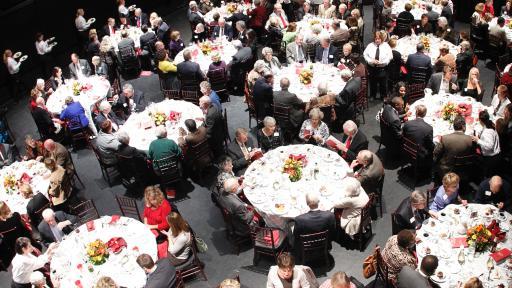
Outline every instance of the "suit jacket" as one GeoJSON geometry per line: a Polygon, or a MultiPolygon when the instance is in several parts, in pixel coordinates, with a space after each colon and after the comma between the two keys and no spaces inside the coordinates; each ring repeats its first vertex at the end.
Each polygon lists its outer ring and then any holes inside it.
{"type": "Polygon", "coordinates": [[[335,5],[331,5],[326,9],[323,4],[322,4],[318,6],[318,17],[327,19],[328,18],[332,18],[335,16],[336,12],[336,7],[335,5]]]}
{"type": "MultiPolygon", "coordinates": [[[[228,41],[231,41],[233,37],[233,29],[231,25],[227,24],[225,24],[224,29],[224,35],[227,37],[228,41]]],[[[220,35],[220,26],[215,26],[213,33],[213,38],[218,38],[220,35]]]]}
{"type": "MultiPolygon", "coordinates": [[[[115,104],[113,104],[113,109],[120,110],[122,110],[126,116],[131,115],[132,108],[129,102],[128,96],[127,98],[124,94],[124,93],[119,94],[119,98],[115,104]]],[[[135,112],[141,112],[145,110],[147,104],[146,103],[144,95],[144,92],[143,92],[139,90],[134,90],[134,94],[132,98],[133,100],[133,104],[135,104],[135,112]]]]}
{"type": "Polygon", "coordinates": [[[501,40],[502,47],[503,45],[504,47],[507,43],[507,38],[505,30],[505,27],[501,27],[498,25],[494,25],[489,28],[489,35],[492,35],[496,37],[501,40]]]}
{"type": "Polygon", "coordinates": [[[432,10],[433,11],[430,11],[426,13],[428,17],[429,21],[429,22],[436,21],[437,21],[440,16],[439,13],[436,12],[432,10]]]}
{"type": "Polygon", "coordinates": [[[290,123],[292,127],[282,127],[283,129],[290,128],[295,128],[299,127],[302,123],[304,119],[304,110],[305,106],[304,102],[297,97],[296,94],[292,93],[287,90],[282,90],[280,91],[273,92],[273,103],[277,105],[289,107],[290,123]]]}
{"type": "Polygon", "coordinates": [[[340,224],[341,228],[345,230],[348,235],[355,235],[358,231],[361,219],[361,211],[364,206],[369,202],[369,198],[366,192],[361,188],[359,195],[354,197],[346,197],[343,195],[337,195],[340,199],[333,199],[334,207],[338,208],[342,208],[343,210],[340,220],[340,224]]]}
{"type": "Polygon", "coordinates": [[[223,150],[223,143],[225,134],[228,131],[224,131],[222,112],[215,105],[211,104],[207,111],[205,116],[205,120],[204,124],[206,128],[207,136],[210,147],[213,151],[216,156],[223,150]]]}
{"type": "MultiPolygon", "coordinates": [[[[294,62],[299,62],[297,61],[298,57],[298,52],[297,45],[294,41],[286,46],[286,53],[287,63],[290,64],[294,62]]],[[[302,45],[301,46],[302,54],[304,58],[304,62],[307,58],[307,52],[304,45],[306,45],[304,44],[302,45]]]]}
{"type": "MultiPolygon", "coordinates": [[[[51,243],[56,242],[56,240],[52,232],[50,227],[46,221],[41,221],[37,226],[44,244],[48,245],[51,243]]],[[[63,222],[68,220],[73,224],[77,223],[78,220],[76,216],[70,215],[65,213],[61,211],[56,211],[55,214],[55,218],[57,223],[63,222]]],[[[73,231],[73,225],[67,225],[63,230],[64,234],[68,234],[73,231]]]]}
{"type": "Polygon", "coordinates": [[[140,27],[145,24],[149,26],[149,20],[147,14],[142,12],[140,16],[138,17],[134,15],[131,18],[131,26],[137,27],[141,28],[140,27]],[[140,17],[140,26],[138,26],[138,21],[140,17]]]}
{"type": "Polygon", "coordinates": [[[195,79],[196,82],[199,83],[204,80],[204,76],[203,73],[200,68],[199,64],[189,61],[180,62],[177,66],[178,79],[183,80],[190,80],[195,79]]]}
{"type": "MultiPolygon", "coordinates": [[[[367,150],[369,142],[365,134],[360,130],[358,130],[358,131],[353,137],[351,140],[350,145],[346,153],[345,154],[346,155],[344,159],[349,163],[350,163],[354,160],[355,160],[358,153],[363,150],[367,150]]],[[[348,138],[348,136],[344,134],[343,135],[342,139],[341,137],[341,142],[346,143],[348,138]]],[[[339,151],[340,155],[344,154],[343,152],[339,151]]]]}
{"type": "Polygon", "coordinates": [[[158,40],[155,33],[151,31],[149,31],[144,34],[140,36],[139,40],[141,49],[148,51],[150,51],[154,50],[154,45],[157,40],[158,40]]]}
{"type": "Polygon", "coordinates": [[[461,131],[456,131],[450,134],[442,136],[440,143],[436,145],[433,153],[435,162],[438,162],[440,169],[443,175],[453,169],[454,165],[455,156],[462,156],[469,155],[474,153],[474,147],[471,136],[466,135],[461,131]]]}
{"type": "Polygon", "coordinates": [[[57,164],[64,168],[66,171],[68,175],[72,175],[74,172],[74,167],[71,159],[69,158],[71,157],[67,149],[61,144],[56,142],[55,145],[56,145],[56,149],[52,152],[49,153],[49,156],[53,158],[57,164]]]}
{"type": "Polygon", "coordinates": [[[204,19],[196,12],[191,12],[188,19],[189,19],[189,21],[195,28],[197,25],[197,24],[201,23],[205,24],[204,19]]]}
{"type": "Polygon", "coordinates": [[[100,62],[100,65],[96,66],[94,66],[94,74],[100,76],[108,77],[108,67],[104,62],[100,62]]]}
{"type": "MultiPolygon", "coordinates": [[[[249,161],[245,159],[245,158],[240,146],[236,140],[234,141],[233,141],[228,145],[228,149],[227,153],[230,158],[232,158],[233,162],[233,170],[237,175],[241,175],[249,165],[249,161]]],[[[253,149],[257,147],[253,144],[253,140],[249,137],[245,145],[248,150],[252,150],[253,149]]]]}
{"type": "Polygon", "coordinates": [[[188,164],[192,164],[192,153],[189,153],[193,146],[196,145],[206,139],[207,139],[207,130],[204,126],[199,126],[195,132],[190,132],[183,138],[179,138],[178,141],[181,146],[185,146],[187,147],[184,161],[190,163],[188,164]]]}
{"type": "Polygon", "coordinates": [[[159,40],[164,41],[167,39],[167,33],[169,29],[169,27],[166,22],[162,22],[162,24],[158,27],[156,35],[159,40]]]}
{"type": "Polygon", "coordinates": [[[250,230],[248,226],[252,221],[254,216],[254,212],[248,210],[244,202],[236,195],[232,193],[223,192],[219,198],[221,206],[228,211],[231,216],[233,221],[234,231],[235,235],[248,235],[250,230]]]}
{"type": "Polygon", "coordinates": [[[335,104],[337,111],[336,115],[340,122],[343,123],[347,120],[355,118],[355,103],[357,95],[361,87],[361,79],[352,77],[346,84],[344,88],[336,97],[336,102],[335,104]]]}
{"type": "Polygon", "coordinates": [[[430,159],[434,148],[433,139],[433,127],[425,122],[422,118],[417,118],[406,122],[403,126],[402,130],[403,136],[411,140],[415,143],[419,145],[418,156],[422,159],[430,159]]]}
{"type": "Polygon", "coordinates": [[[395,218],[396,222],[395,223],[398,227],[398,232],[404,229],[415,230],[417,226],[422,224],[424,220],[429,217],[428,211],[426,209],[418,210],[414,214],[411,205],[411,198],[407,197],[402,201],[398,207],[395,212],[395,218]]]}
{"type": "MultiPolygon", "coordinates": [[[[124,124],[124,120],[118,118],[112,110],[108,115],[108,119],[110,120],[118,126],[124,124]]],[[[99,113],[96,117],[95,120],[95,124],[99,131],[101,125],[107,118],[103,113],[99,113]]]]}
{"type": "Polygon", "coordinates": [[[104,36],[110,36],[110,37],[114,36],[116,30],[117,32],[118,28],[116,24],[113,28],[114,28],[114,34],[111,34],[111,32],[108,24],[103,26],[102,31],[104,36]]]}
{"type": "Polygon", "coordinates": [[[343,28],[340,28],[334,31],[333,32],[330,37],[332,42],[337,43],[343,42],[347,41],[350,35],[349,31],[348,30],[343,28]]]}
{"type": "Polygon", "coordinates": [[[262,78],[257,79],[253,87],[253,94],[257,117],[260,120],[267,116],[273,115],[271,106],[273,102],[273,87],[267,83],[265,77],[260,77],[262,78]]]}
{"type": "Polygon", "coordinates": [[[488,194],[488,191],[490,191],[490,178],[484,180],[480,183],[479,188],[476,193],[474,200],[475,203],[484,204],[489,204],[494,205],[502,202],[504,205],[502,210],[504,210],[510,213],[512,209],[512,198],[510,192],[511,192],[510,188],[510,184],[506,179],[502,179],[503,182],[500,191],[497,193],[488,194]]]}
{"type": "Polygon", "coordinates": [[[34,226],[39,224],[41,222],[42,218],[41,211],[40,210],[45,207],[49,207],[49,201],[47,197],[42,193],[37,193],[30,199],[27,205],[26,209],[29,216],[31,222],[34,226]]]}
{"type": "MultiPolygon", "coordinates": [[[[335,66],[337,66],[339,61],[339,53],[338,48],[332,45],[329,46],[328,57],[328,63],[331,64],[331,62],[335,66]]],[[[321,62],[322,60],[323,53],[324,49],[321,45],[316,46],[315,58],[315,62],[321,62]]]]}
{"type": "Polygon", "coordinates": [[[372,156],[373,160],[372,163],[365,167],[361,166],[361,167],[357,172],[355,178],[359,180],[364,190],[368,193],[375,193],[378,187],[378,184],[384,175],[384,169],[382,163],[380,159],[376,154],[372,152],[372,156]]]}
{"type": "Polygon", "coordinates": [[[236,12],[232,14],[232,16],[225,18],[226,23],[231,21],[231,25],[232,27],[236,27],[235,24],[239,21],[243,21],[247,24],[248,23],[250,19],[249,16],[239,12],[236,12]]]}
{"type": "Polygon", "coordinates": [[[398,14],[397,19],[401,19],[406,20],[403,22],[410,23],[414,22],[414,17],[411,12],[407,11],[402,11],[402,12],[398,14]]]}
{"type": "MultiPolygon", "coordinates": [[[[430,78],[426,87],[432,90],[432,94],[438,94],[440,89],[443,76],[443,72],[438,72],[440,73],[436,73],[432,74],[430,78]]],[[[452,75],[452,79],[450,81],[449,85],[450,93],[453,93],[457,90],[453,90],[451,86],[457,82],[457,79],[455,75],[452,75]]]]}
{"type": "Polygon", "coordinates": [[[252,51],[250,47],[244,47],[239,50],[233,55],[231,63],[232,74],[233,76],[233,72],[239,73],[242,71],[250,69],[249,66],[250,61],[252,58],[252,51]]]}
{"type": "Polygon", "coordinates": [[[168,258],[161,258],[155,262],[156,267],[155,271],[151,273],[147,276],[147,280],[145,288],[174,288],[176,283],[176,270],[174,266],[168,258]]]}
{"type": "Polygon", "coordinates": [[[450,26],[454,26],[452,24],[453,16],[453,14],[451,9],[449,5],[448,5],[444,7],[443,8],[440,16],[442,17],[446,17],[450,26]]]}
{"type": "Polygon", "coordinates": [[[416,53],[412,54],[411,53],[408,57],[406,62],[406,66],[409,72],[409,74],[416,68],[426,68],[427,70],[427,77],[431,76],[432,70],[432,65],[431,58],[423,53],[419,52],[416,53]]]}
{"type": "MultiPolygon", "coordinates": [[[[82,71],[82,74],[86,77],[90,76],[91,74],[91,69],[89,64],[87,60],[83,59],[79,59],[79,64],[82,71]]],[[[70,77],[74,79],[78,79],[78,74],[75,65],[72,63],[70,63],[68,67],[69,67],[70,73],[70,77]]]]}
{"type": "Polygon", "coordinates": [[[411,287],[424,288],[430,288],[432,287],[426,277],[420,274],[420,273],[409,266],[404,266],[400,272],[397,279],[397,287],[400,288],[407,288],[411,287]]]}
{"type": "Polygon", "coordinates": [[[458,78],[461,79],[467,79],[469,72],[472,66],[473,57],[473,53],[469,50],[464,52],[457,54],[455,62],[456,62],[456,66],[458,74],[458,78]]]}
{"type": "Polygon", "coordinates": [[[130,48],[134,50],[135,49],[135,45],[134,40],[128,37],[127,38],[123,38],[118,44],[118,48],[120,51],[125,49],[129,49],[130,48]]]}
{"type": "Polygon", "coordinates": [[[55,127],[50,114],[48,111],[38,106],[31,112],[37,127],[43,138],[47,139],[54,135],[55,127]]]}
{"type": "Polygon", "coordinates": [[[293,233],[296,245],[300,239],[300,235],[312,234],[328,230],[330,239],[333,240],[336,232],[335,223],[335,218],[333,213],[329,211],[311,210],[295,218],[295,224],[293,233]]]}

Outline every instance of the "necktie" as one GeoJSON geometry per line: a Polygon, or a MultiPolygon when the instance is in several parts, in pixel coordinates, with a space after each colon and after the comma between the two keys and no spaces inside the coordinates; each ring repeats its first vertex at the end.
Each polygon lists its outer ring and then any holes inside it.
{"type": "Polygon", "coordinates": [[[223,38],[222,37],[224,34],[224,30],[223,32],[224,28],[222,27],[220,27],[219,38],[223,38]]]}
{"type": "Polygon", "coordinates": [[[137,27],[141,27],[141,22],[140,17],[138,17],[137,22],[137,27]]]}
{"type": "Polygon", "coordinates": [[[380,46],[381,45],[377,46],[375,56],[375,60],[379,60],[380,56],[380,46]]]}
{"type": "Polygon", "coordinates": [[[497,106],[494,111],[494,116],[496,116],[500,108],[500,106],[501,106],[503,101],[500,100],[498,105],[497,106]]]}
{"type": "Polygon", "coordinates": [[[323,53],[322,60],[322,64],[328,64],[329,60],[328,61],[329,48],[324,48],[323,53]]]}
{"type": "MultiPolygon", "coordinates": [[[[350,135],[347,139],[346,143],[345,141],[345,146],[347,150],[347,152],[350,147],[352,138],[350,135]]],[[[347,154],[346,150],[344,153],[343,151],[342,158],[346,158],[347,154]]]]}
{"type": "Polygon", "coordinates": [[[287,24],[282,14],[282,12],[279,16],[282,22],[283,28],[283,29],[287,27],[287,24]]]}
{"type": "Polygon", "coordinates": [[[249,153],[244,143],[241,143],[241,149],[243,153],[245,158],[247,159],[249,154],[249,153]]]}
{"type": "Polygon", "coordinates": [[[297,48],[298,49],[297,54],[297,61],[299,62],[304,60],[303,50],[302,49],[302,45],[298,45],[297,48]]]}

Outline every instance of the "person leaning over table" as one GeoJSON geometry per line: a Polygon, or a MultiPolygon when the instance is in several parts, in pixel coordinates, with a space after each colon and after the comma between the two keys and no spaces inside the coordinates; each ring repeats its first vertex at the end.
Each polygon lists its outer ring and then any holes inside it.
{"type": "Polygon", "coordinates": [[[66,148],[66,147],[61,144],[50,139],[49,139],[44,142],[43,146],[46,150],[45,157],[50,157],[55,160],[55,163],[65,169],[67,174],[71,176],[74,174],[75,166],[74,168],[70,154],[66,148]]]}
{"type": "Polygon", "coordinates": [[[283,145],[284,145],[284,140],[282,132],[280,128],[276,126],[276,120],[270,116],[266,116],[263,120],[263,127],[257,131],[257,137],[259,145],[263,153],[267,152],[283,145]]]}
{"type": "Polygon", "coordinates": [[[384,169],[381,161],[379,157],[374,153],[368,150],[361,150],[357,155],[356,159],[352,161],[350,166],[354,171],[354,177],[361,183],[361,187],[368,193],[377,193],[377,189],[379,188],[379,182],[383,179],[384,175],[384,169]]]}
{"type": "Polygon", "coordinates": [[[333,200],[333,207],[343,209],[340,221],[341,227],[349,237],[353,237],[358,231],[361,219],[361,214],[362,208],[368,204],[369,198],[367,194],[361,186],[360,182],[356,179],[352,177],[346,177],[341,183],[344,191],[338,195],[339,198],[333,200]]]}
{"type": "Polygon", "coordinates": [[[448,21],[446,17],[442,16],[437,21],[437,26],[435,36],[442,39],[452,43],[453,44],[457,43],[456,42],[456,38],[455,31],[449,26],[448,21]]]}
{"type": "Polygon", "coordinates": [[[397,227],[397,231],[401,231],[405,229],[411,230],[415,230],[420,228],[424,220],[430,216],[426,208],[427,206],[427,201],[426,194],[418,190],[414,190],[410,196],[405,198],[400,204],[397,208],[394,213],[395,224],[397,227]]]}
{"type": "Polygon", "coordinates": [[[30,239],[26,237],[21,237],[16,240],[14,247],[16,255],[12,261],[12,279],[11,288],[31,288],[30,277],[33,271],[43,268],[51,260],[54,250],[59,246],[54,243],[50,244],[45,253],[38,256],[34,256],[35,249],[32,245],[30,239]]]}
{"type": "Polygon", "coordinates": [[[316,145],[323,145],[329,136],[329,129],[326,123],[322,121],[324,115],[322,111],[318,108],[312,108],[309,113],[309,118],[304,121],[301,127],[299,134],[299,138],[306,143],[316,145]]]}
{"type": "Polygon", "coordinates": [[[185,221],[179,213],[173,211],[168,214],[166,218],[170,228],[167,233],[168,241],[168,252],[167,256],[175,267],[186,262],[190,255],[191,250],[190,246],[194,244],[192,244],[193,239],[191,234],[191,230],[188,223],[185,221]]]}
{"type": "Polygon", "coordinates": [[[147,254],[142,254],[138,256],[136,261],[139,266],[143,269],[147,276],[147,281],[144,287],[147,288],[175,288],[176,282],[176,270],[174,266],[171,262],[167,257],[159,259],[155,263],[151,256],[147,254]]]}
{"type": "Polygon", "coordinates": [[[465,206],[467,205],[468,201],[461,198],[458,194],[459,187],[459,183],[460,179],[458,175],[452,172],[443,175],[442,184],[438,189],[434,198],[434,199],[429,208],[429,214],[434,218],[438,219],[438,212],[442,210],[447,206],[457,201],[458,202],[465,206]]]}
{"type": "Polygon", "coordinates": [[[233,159],[233,169],[236,175],[242,175],[245,171],[251,162],[251,158],[258,152],[257,146],[253,144],[252,138],[248,137],[248,131],[244,128],[237,128],[235,132],[235,141],[232,141],[228,146],[227,153],[230,158],[233,159]]]}
{"type": "MultiPolygon", "coordinates": [[[[75,102],[72,96],[67,96],[65,99],[65,103],[66,107],[60,114],[60,120],[68,122],[68,127],[70,130],[70,132],[77,132],[72,130],[73,129],[81,128],[85,128],[89,127],[89,120],[85,114],[85,110],[80,102],[75,102]],[[69,122],[74,121],[73,127],[69,127],[69,122]],[[80,127],[76,127],[77,123],[80,127]]],[[[91,132],[93,131],[88,131],[91,132]]]]}
{"type": "Polygon", "coordinates": [[[102,61],[100,57],[95,55],[96,56],[93,56],[91,61],[93,65],[93,69],[94,75],[101,76],[104,78],[108,79],[109,72],[108,71],[108,67],[106,63],[102,61]]]}
{"type": "Polygon", "coordinates": [[[27,213],[32,224],[36,226],[40,223],[42,219],[42,215],[39,213],[43,207],[50,207],[48,198],[42,193],[37,193],[34,195],[33,191],[30,185],[25,183],[21,183],[18,188],[21,196],[28,201],[26,208],[27,213]]]}
{"type": "Polygon", "coordinates": [[[113,97],[113,102],[112,106],[114,111],[118,114],[122,116],[126,120],[130,116],[132,112],[141,112],[145,110],[147,104],[145,99],[144,92],[135,89],[130,83],[125,83],[122,88],[122,92],[118,95],[113,97]]]}
{"type": "Polygon", "coordinates": [[[368,141],[366,136],[363,132],[359,130],[356,123],[351,120],[347,120],[343,125],[343,135],[341,141],[337,144],[336,148],[338,152],[343,159],[349,163],[356,159],[356,156],[360,151],[368,149],[368,141]]]}
{"type": "Polygon", "coordinates": [[[71,179],[64,168],[56,163],[56,161],[52,158],[45,158],[44,162],[45,166],[51,173],[47,176],[44,177],[49,180],[48,195],[53,206],[55,210],[69,211],[70,210],[67,203],[68,197],[70,196],[72,188],[71,185],[71,179]]]}
{"type": "Polygon", "coordinates": [[[512,208],[512,199],[511,194],[510,183],[506,180],[499,176],[495,175],[490,178],[484,179],[480,184],[474,198],[474,203],[485,204],[489,204],[494,205],[503,211],[511,212],[512,208]]]}
{"type": "Polygon", "coordinates": [[[155,128],[155,131],[157,139],[154,140],[150,143],[148,151],[148,157],[153,163],[153,169],[158,176],[160,172],[155,162],[162,159],[169,157],[176,156],[179,160],[182,156],[182,152],[180,148],[173,139],[167,139],[167,131],[164,125],[160,125],[155,128]]]}

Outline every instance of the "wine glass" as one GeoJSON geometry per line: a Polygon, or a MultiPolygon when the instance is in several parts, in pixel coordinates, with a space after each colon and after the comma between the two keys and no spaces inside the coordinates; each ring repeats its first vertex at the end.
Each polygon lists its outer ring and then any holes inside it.
{"type": "Polygon", "coordinates": [[[488,279],[489,281],[490,279],[491,272],[494,267],[494,262],[492,258],[490,256],[487,261],[487,269],[489,270],[488,279]]]}

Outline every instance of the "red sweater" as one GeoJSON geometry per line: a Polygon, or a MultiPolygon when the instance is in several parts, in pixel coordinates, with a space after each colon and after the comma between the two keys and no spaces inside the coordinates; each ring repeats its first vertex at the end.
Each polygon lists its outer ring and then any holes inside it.
{"type": "Polygon", "coordinates": [[[155,209],[146,206],[143,213],[144,217],[147,221],[148,226],[149,225],[158,225],[158,230],[163,230],[167,231],[169,229],[169,225],[166,219],[167,215],[171,212],[171,207],[165,199],[160,206],[155,209]]]}

